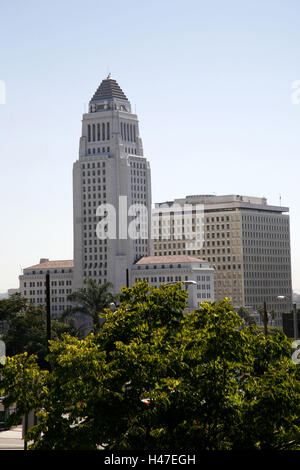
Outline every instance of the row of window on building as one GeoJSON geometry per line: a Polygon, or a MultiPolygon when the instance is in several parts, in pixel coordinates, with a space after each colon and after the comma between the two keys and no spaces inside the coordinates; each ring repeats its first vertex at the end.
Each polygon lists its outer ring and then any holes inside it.
{"type": "Polygon", "coordinates": [[[202,282],[206,281],[210,281],[210,276],[201,275],[203,276],[197,275],[197,281],[202,281],[202,282]]]}
{"type": "Polygon", "coordinates": [[[125,147],[125,152],[126,154],[137,155],[137,150],[135,148],[131,148],[125,147]]]}
{"type": "MultiPolygon", "coordinates": [[[[103,244],[101,243],[105,244],[107,243],[107,239],[100,239],[97,237],[93,237],[95,238],[91,238],[87,240],[84,240],[83,243],[85,246],[88,245],[93,245],[98,244],[96,243],[103,244]]],[[[106,248],[105,246],[105,250],[106,252],[106,248]]]]}
{"type": "Polygon", "coordinates": [[[102,141],[109,140],[110,140],[110,122],[106,122],[108,123],[88,124],[87,128],[88,138],[88,142],[102,141]]]}
{"type": "MultiPolygon", "coordinates": [[[[278,295],[278,288],[261,288],[257,287],[255,288],[251,288],[247,287],[246,292],[247,295],[251,295],[253,296],[260,297],[266,295],[274,296],[276,299],[278,295]]],[[[290,293],[290,288],[284,287],[281,290],[281,294],[282,296],[291,294],[290,293]]]]}
{"type": "MultiPolygon", "coordinates": [[[[45,290],[41,289],[37,289],[39,290],[28,290],[30,291],[24,290],[24,296],[28,295],[31,296],[41,295],[45,295],[45,290]]],[[[68,294],[72,292],[72,290],[70,289],[52,289],[51,292],[51,294],[68,294]]]]}
{"type": "MultiPolygon", "coordinates": [[[[106,186],[107,185],[104,185],[106,184],[102,185],[102,189],[100,184],[98,187],[93,187],[94,191],[98,190],[98,198],[101,198],[102,196],[101,191],[106,191],[106,186]]],[[[84,186],[83,188],[83,192],[92,192],[92,187],[89,186],[87,187],[84,186]]]]}
{"type": "MultiPolygon", "coordinates": [[[[203,247],[220,246],[231,246],[231,241],[232,241],[232,245],[235,245],[234,241],[240,242],[239,241],[238,239],[234,240],[230,239],[232,240],[227,239],[228,240],[219,240],[207,241],[203,241],[203,247]]],[[[166,237],[165,239],[155,239],[155,245],[158,249],[162,250],[160,249],[172,248],[171,244],[170,243],[166,237]],[[162,245],[161,242],[167,242],[162,245]]],[[[172,239],[172,243],[176,242],[176,247],[178,248],[182,248],[186,250],[185,238],[184,234],[182,239],[176,240],[176,238],[172,239]]]]}
{"type": "Polygon", "coordinates": [[[262,264],[265,263],[277,262],[275,263],[282,264],[289,263],[289,257],[283,256],[277,257],[279,256],[258,256],[254,255],[252,256],[248,256],[244,255],[244,262],[249,262],[262,264]]]}
{"type": "MultiPolygon", "coordinates": [[[[82,172],[82,176],[84,177],[88,176],[86,177],[96,176],[96,174],[99,176],[107,174],[105,168],[101,169],[98,168],[101,168],[100,162],[98,162],[97,168],[97,172],[95,166],[93,167],[92,171],[90,170],[83,170],[82,172]]],[[[102,163],[104,163],[103,161],[102,163]]],[[[93,164],[95,165],[95,163],[93,164]]]]}
{"type": "MultiPolygon", "coordinates": [[[[275,286],[280,287],[284,286],[289,287],[291,286],[291,284],[290,280],[286,279],[280,279],[276,280],[272,279],[273,280],[264,280],[264,285],[267,286],[275,286]]],[[[251,279],[253,280],[246,280],[244,281],[244,285],[250,287],[256,287],[260,288],[262,284],[261,281],[262,280],[251,279]]]]}
{"type": "MultiPolygon", "coordinates": [[[[97,161],[99,162],[94,162],[82,163],[82,165],[81,166],[83,170],[86,169],[91,169],[102,168],[100,167],[105,168],[105,166],[106,166],[104,161],[97,161]]],[[[87,172],[87,175],[90,176],[90,174],[91,173],[87,172]]]]}
{"type": "Polygon", "coordinates": [[[275,216],[277,217],[271,216],[273,217],[267,216],[260,216],[254,215],[256,216],[250,215],[242,215],[242,220],[244,221],[251,222],[255,222],[263,224],[263,223],[274,224],[278,225],[278,223],[280,223],[284,225],[288,225],[289,224],[289,220],[287,216],[282,217],[281,215],[275,216]]]}
{"type": "MultiPolygon", "coordinates": [[[[41,305],[42,306],[46,304],[46,299],[43,297],[39,298],[36,298],[30,299],[31,304],[37,305],[41,305]]],[[[65,297],[54,297],[52,298],[51,299],[51,303],[59,303],[66,302],[66,301],[65,297]]],[[[64,305],[60,305],[59,308],[59,310],[63,310],[65,309],[64,305]]],[[[54,308],[55,307],[53,306],[50,307],[54,310],[58,310],[54,308]]]]}
{"type": "Polygon", "coordinates": [[[120,125],[121,135],[123,140],[126,141],[132,142],[136,142],[136,127],[134,124],[124,123],[126,122],[121,122],[120,125]]]}
{"type": "Polygon", "coordinates": [[[24,271],[24,275],[28,276],[31,275],[44,274],[42,275],[49,274],[64,274],[73,272],[71,268],[67,269],[62,268],[64,269],[60,269],[42,270],[36,270],[24,271]]]}
{"type": "MultiPolygon", "coordinates": [[[[62,286],[66,285],[67,286],[72,285],[72,281],[70,280],[57,280],[59,281],[54,280],[50,282],[52,286],[62,286]]],[[[41,287],[46,285],[46,282],[44,281],[30,281],[29,283],[29,287],[41,287]]],[[[25,281],[23,285],[25,289],[27,286],[27,281],[25,281]]]]}
{"type": "Polygon", "coordinates": [[[51,307],[52,311],[56,312],[59,311],[61,312],[65,310],[66,306],[65,308],[65,305],[61,304],[62,305],[54,305],[51,307]]]}
{"type": "MultiPolygon", "coordinates": [[[[89,192],[86,197],[86,194],[83,194],[83,198],[82,198],[83,200],[88,199],[97,199],[97,194],[95,193],[91,194],[89,192]]],[[[104,203],[103,199],[107,198],[106,197],[106,193],[105,192],[101,194],[100,192],[98,195],[98,199],[102,200],[101,201],[101,203],[104,203]]]]}
{"type": "Polygon", "coordinates": [[[200,299],[211,299],[211,295],[208,291],[208,293],[204,292],[200,293],[197,293],[197,298],[200,299]]]}
{"type": "Polygon", "coordinates": [[[184,277],[182,276],[160,276],[154,277],[156,276],[152,277],[136,277],[135,279],[136,283],[138,281],[145,281],[149,283],[155,283],[160,282],[158,283],[173,282],[181,282],[185,280],[186,281],[188,280],[188,276],[184,276],[185,279],[181,279],[184,277]]]}
{"type": "Polygon", "coordinates": [[[243,274],[245,278],[262,279],[277,279],[288,278],[290,279],[290,271],[284,272],[281,271],[273,272],[269,270],[267,271],[247,271],[243,274]]]}
{"type": "Polygon", "coordinates": [[[289,239],[289,233],[285,232],[286,233],[276,232],[264,232],[260,231],[254,232],[249,232],[243,231],[243,238],[247,238],[254,239],[252,238],[261,239],[273,239],[282,240],[289,239]]]}
{"type": "MultiPolygon", "coordinates": [[[[91,124],[87,124],[87,130],[88,142],[105,141],[110,140],[111,135],[110,128],[110,122],[105,122],[107,123],[101,122],[103,123],[91,124]]],[[[136,125],[122,122],[121,121],[120,128],[122,140],[130,142],[136,142],[136,125]]]]}
{"type": "Polygon", "coordinates": [[[197,290],[203,290],[203,291],[207,290],[211,290],[211,285],[209,284],[197,284],[197,290]]]}
{"type": "Polygon", "coordinates": [[[242,226],[243,230],[267,231],[270,232],[277,231],[285,231],[285,233],[287,229],[286,222],[284,225],[278,224],[274,225],[270,224],[266,225],[258,224],[249,224],[243,223],[242,226]]]}
{"type": "Polygon", "coordinates": [[[97,150],[94,146],[93,148],[88,148],[88,152],[87,150],[88,155],[94,154],[109,153],[110,153],[110,147],[101,147],[103,148],[98,147],[97,150]]]}
{"type": "MultiPolygon", "coordinates": [[[[107,271],[104,271],[103,274],[100,270],[99,272],[95,271],[92,275],[92,271],[84,271],[84,276],[85,278],[93,276],[98,277],[107,276],[107,271]]],[[[103,278],[105,279],[98,279],[98,283],[100,284],[105,283],[107,282],[107,278],[103,278]]],[[[84,280],[84,284],[86,284],[86,280],[84,280]]]]}
{"type": "MultiPolygon", "coordinates": [[[[97,207],[99,204],[99,200],[95,201],[97,200],[91,201],[89,200],[86,204],[85,200],[82,205],[83,205],[83,208],[90,207],[97,207]]],[[[105,197],[101,198],[101,204],[105,204],[107,202],[105,197]]],[[[89,221],[93,221],[91,219],[95,220],[95,211],[93,211],[94,217],[89,217],[89,221]]],[[[88,214],[91,214],[91,210],[89,208],[88,210],[88,214]]],[[[86,210],[84,210],[83,213],[85,215],[87,214],[86,210]]],[[[86,218],[84,218],[84,222],[86,222],[86,218]]],[[[105,192],[104,194],[106,194],[105,192]]]]}
{"type": "MultiPolygon", "coordinates": [[[[260,272],[264,272],[272,271],[276,272],[277,271],[285,271],[290,272],[290,267],[289,263],[287,264],[260,264],[259,267],[260,272]]],[[[248,264],[244,264],[245,271],[252,271],[257,273],[257,265],[255,264],[248,264]]]]}
{"type": "MultiPolygon", "coordinates": [[[[146,169],[146,163],[140,161],[132,160],[131,162],[130,160],[130,165],[132,168],[141,169],[146,169]]],[[[139,174],[138,172],[136,173],[133,169],[133,174],[138,174],[139,174]]],[[[132,170],[131,171],[132,173],[132,170]]]]}
{"type": "MultiPolygon", "coordinates": [[[[84,266],[85,270],[87,268],[94,268],[101,267],[99,268],[105,267],[106,269],[107,265],[107,262],[101,263],[103,262],[98,263],[96,262],[94,263],[85,263],[84,266]]],[[[97,255],[94,255],[94,260],[97,260],[97,255]]],[[[86,259],[84,260],[88,261],[86,259]]],[[[86,258],[86,256],[84,257],[86,258]]]]}
{"type": "Polygon", "coordinates": [[[289,247],[289,240],[287,237],[286,241],[283,241],[279,239],[275,240],[277,241],[273,241],[266,239],[265,240],[259,239],[244,239],[243,242],[244,245],[260,247],[289,247]]]}

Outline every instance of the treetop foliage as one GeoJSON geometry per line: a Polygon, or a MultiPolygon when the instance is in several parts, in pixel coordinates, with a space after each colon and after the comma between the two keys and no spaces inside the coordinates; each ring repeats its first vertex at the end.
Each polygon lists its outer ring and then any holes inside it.
{"type": "Polygon", "coordinates": [[[299,420],[299,368],[291,361],[291,343],[282,332],[265,337],[253,324],[241,329],[243,321],[226,299],[219,303],[204,302],[194,313],[186,313],[187,295],[181,284],[153,288],[143,281],[130,288],[122,288],[119,307],[113,312],[108,308],[105,312],[105,321],[98,332],[81,339],[65,334],[60,340],[51,342],[48,359],[51,365],[51,372],[40,369],[34,357],[26,353],[8,359],[3,372],[2,389],[8,403],[17,403],[17,413],[12,419],[16,420],[31,409],[36,411],[40,423],[30,429],[27,435],[31,449],[71,449],[147,450],[190,449],[204,450],[265,449],[298,449],[300,445],[299,420]]]}

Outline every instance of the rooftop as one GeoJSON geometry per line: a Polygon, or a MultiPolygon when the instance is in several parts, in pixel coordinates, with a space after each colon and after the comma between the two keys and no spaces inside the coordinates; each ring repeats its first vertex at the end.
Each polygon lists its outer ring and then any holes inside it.
{"type": "Polygon", "coordinates": [[[25,270],[29,270],[54,269],[73,268],[74,266],[74,261],[72,260],[59,260],[49,261],[49,259],[41,259],[39,264],[24,268],[24,272],[25,270]]]}
{"type": "Polygon", "coordinates": [[[194,205],[199,204],[204,206],[204,211],[209,212],[210,210],[233,209],[237,208],[244,209],[264,211],[281,213],[290,211],[288,207],[268,205],[266,197],[257,197],[241,195],[236,195],[189,195],[185,197],[159,203],[155,203],[154,214],[163,209],[167,210],[174,207],[179,208],[189,204],[194,205]]]}
{"type": "Polygon", "coordinates": [[[168,256],[153,256],[143,257],[136,262],[135,265],[160,264],[183,263],[206,262],[208,262],[199,258],[193,257],[186,255],[170,255],[168,256]]]}
{"type": "Polygon", "coordinates": [[[128,101],[128,100],[122,89],[121,89],[116,80],[110,77],[110,75],[105,79],[103,80],[93,96],[91,100],[91,102],[96,101],[109,100],[113,100],[111,99],[115,98],[128,101]]]}

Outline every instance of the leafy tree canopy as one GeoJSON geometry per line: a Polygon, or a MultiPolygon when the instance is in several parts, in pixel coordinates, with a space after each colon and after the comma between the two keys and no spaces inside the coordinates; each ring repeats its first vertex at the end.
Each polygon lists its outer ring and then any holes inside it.
{"type": "Polygon", "coordinates": [[[86,280],[86,287],[80,288],[78,290],[74,291],[68,295],[68,299],[74,304],[70,306],[63,316],[68,317],[78,314],[87,318],[92,321],[93,327],[93,331],[96,332],[100,328],[101,322],[101,317],[103,317],[104,310],[109,307],[110,304],[116,302],[117,298],[111,291],[112,287],[112,284],[108,282],[102,284],[98,284],[95,280],[88,278],[86,280]]]}
{"type": "Polygon", "coordinates": [[[238,315],[243,319],[246,325],[250,325],[252,324],[254,325],[256,323],[254,318],[250,315],[250,313],[245,307],[241,306],[237,311],[238,315]]]}
{"type": "Polygon", "coordinates": [[[10,358],[3,369],[2,391],[7,396],[6,403],[17,403],[17,411],[14,420],[30,410],[38,412],[39,424],[30,429],[26,438],[33,442],[31,449],[59,449],[160,450],[177,449],[218,450],[241,449],[300,449],[299,412],[299,368],[291,361],[291,343],[282,332],[265,337],[254,325],[241,329],[242,320],[226,299],[219,303],[204,303],[191,314],[183,314],[186,304],[187,294],[180,284],[152,288],[145,282],[140,282],[131,288],[123,288],[118,309],[114,312],[106,310],[104,323],[97,335],[91,334],[83,340],[65,334],[60,341],[52,341],[50,351],[51,372],[39,369],[34,357],[26,353],[10,358]]]}
{"type": "Polygon", "coordinates": [[[27,300],[27,299],[23,297],[20,293],[16,293],[12,295],[7,299],[1,299],[0,302],[0,321],[8,321],[14,318],[21,312],[26,308],[27,300]]]}
{"type": "MultiPolygon", "coordinates": [[[[38,363],[42,368],[46,366],[45,357],[47,353],[47,342],[46,319],[46,314],[42,308],[33,306],[28,303],[27,299],[22,297],[18,294],[8,299],[0,300],[0,309],[7,320],[8,326],[1,339],[5,342],[6,350],[6,355],[12,356],[26,352],[30,355],[34,353],[37,357],[38,363]]],[[[64,333],[68,333],[74,336],[79,334],[73,323],[64,323],[58,320],[51,319],[51,336],[54,340],[60,338],[64,333]]]]}

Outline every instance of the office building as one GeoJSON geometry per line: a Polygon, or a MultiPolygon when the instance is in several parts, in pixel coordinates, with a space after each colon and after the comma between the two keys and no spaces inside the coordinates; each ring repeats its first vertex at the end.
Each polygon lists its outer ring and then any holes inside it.
{"type": "Polygon", "coordinates": [[[42,258],[39,263],[23,269],[23,274],[19,276],[19,282],[20,284],[19,291],[23,296],[27,298],[29,303],[35,306],[42,306],[45,310],[46,304],[46,274],[50,274],[50,299],[51,315],[54,316],[61,314],[70,304],[66,296],[73,290],[73,271],[74,265],[73,260],[59,260],[51,261],[48,259],[42,258]]]}
{"type": "Polygon", "coordinates": [[[187,290],[189,295],[188,300],[189,308],[194,309],[198,307],[201,302],[210,301],[214,301],[214,271],[207,261],[200,260],[191,256],[183,255],[175,255],[173,256],[157,256],[143,257],[136,262],[132,267],[132,282],[143,281],[147,281],[152,287],[158,287],[162,284],[171,284],[181,282],[187,290]]]}
{"type": "Polygon", "coordinates": [[[158,256],[176,255],[183,254],[203,259],[209,262],[215,270],[215,299],[218,301],[225,297],[229,297],[234,306],[246,306],[252,311],[262,306],[265,300],[269,312],[273,310],[279,313],[291,311],[291,298],[292,294],[291,277],[290,233],[288,207],[268,205],[265,198],[252,197],[237,195],[220,196],[210,195],[197,195],[156,204],[152,214],[153,222],[154,254],[158,256]],[[202,208],[199,217],[202,221],[203,241],[201,248],[190,249],[188,245],[189,237],[184,234],[181,238],[176,237],[176,224],[184,208],[191,213],[192,233],[195,228],[198,217],[196,208],[202,208]],[[164,236],[164,227],[168,227],[168,234],[164,236]],[[285,298],[278,299],[278,295],[285,298]]]}
{"type": "Polygon", "coordinates": [[[112,282],[115,292],[119,293],[121,287],[130,284],[131,266],[139,257],[151,255],[151,182],[149,161],[144,157],[137,114],[132,113],[130,102],[116,81],[109,76],[103,80],[90,101],[88,113],[84,114],[82,120],[82,132],[79,148],[79,157],[73,168],[73,182],[74,246],[74,289],[84,286],[85,278],[92,278],[99,283],[112,282]],[[140,228],[138,218],[144,208],[146,213],[146,227],[140,228]]]}

